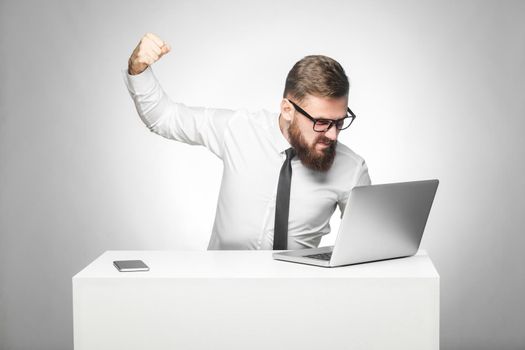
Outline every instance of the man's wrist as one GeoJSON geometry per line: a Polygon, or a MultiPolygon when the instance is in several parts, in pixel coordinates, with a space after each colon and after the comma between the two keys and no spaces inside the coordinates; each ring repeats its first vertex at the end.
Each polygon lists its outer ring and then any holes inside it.
{"type": "Polygon", "coordinates": [[[131,57],[128,61],[128,74],[131,75],[137,75],[141,73],[143,72],[141,71],[142,72],[138,72],[134,70],[133,70],[131,61],[131,57]]]}

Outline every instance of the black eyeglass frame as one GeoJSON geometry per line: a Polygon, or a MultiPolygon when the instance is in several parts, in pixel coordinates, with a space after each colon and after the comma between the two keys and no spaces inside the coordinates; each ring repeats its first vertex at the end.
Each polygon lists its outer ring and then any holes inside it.
{"type": "Polygon", "coordinates": [[[349,107],[347,107],[347,115],[343,118],[336,120],[320,118],[315,118],[310,115],[295,103],[289,99],[287,99],[294,107],[298,112],[302,114],[313,122],[313,130],[317,132],[327,132],[334,124],[337,130],[344,130],[348,128],[352,124],[356,117],[349,107]],[[315,127],[318,121],[329,121],[330,123],[325,130],[315,130],[315,127]],[[350,118],[351,120],[349,125],[343,128],[339,128],[336,124],[340,122],[344,123],[344,119],[350,118]]]}

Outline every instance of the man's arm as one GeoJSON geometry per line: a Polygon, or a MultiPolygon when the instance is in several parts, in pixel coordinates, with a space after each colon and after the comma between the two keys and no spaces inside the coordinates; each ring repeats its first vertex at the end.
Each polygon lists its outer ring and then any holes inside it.
{"type": "MultiPolygon", "coordinates": [[[[356,174],[354,178],[352,187],[370,185],[371,181],[368,170],[368,166],[363,159],[361,165],[356,174]]],[[[344,193],[344,194],[338,201],[338,205],[340,209],[342,219],[347,202],[351,189],[349,191],[344,193]]]]}
{"type": "Polygon", "coordinates": [[[204,145],[220,158],[222,158],[223,150],[223,135],[229,121],[236,112],[229,110],[198,107],[188,107],[181,103],[173,103],[162,89],[150,66],[164,55],[170,51],[169,45],[153,34],[148,33],[141,40],[133,52],[128,62],[128,69],[123,71],[124,79],[130,94],[134,101],[138,113],[142,120],[151,131],[170,139],[194,145],[204,145]]]}

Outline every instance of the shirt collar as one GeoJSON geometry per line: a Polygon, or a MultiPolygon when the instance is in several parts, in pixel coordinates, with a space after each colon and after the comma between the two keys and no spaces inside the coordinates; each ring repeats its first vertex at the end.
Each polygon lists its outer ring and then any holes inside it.
{"type": "Polygon", "coordinates": [[[275,146],[277,150],[278,153],[282,153],[287,149],[291,147],[290,143],[288,141],[283,134],[279,126],[279,116],[281,115],[277,115],[277,117],[271,119],[273,120],[271,128],[272,130],[273,138],[275,142],[275,146]]]}

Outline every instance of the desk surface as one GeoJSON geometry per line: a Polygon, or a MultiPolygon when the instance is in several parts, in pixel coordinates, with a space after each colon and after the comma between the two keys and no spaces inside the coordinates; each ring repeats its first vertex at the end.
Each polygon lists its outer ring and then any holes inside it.
{"type": "Polygon", "coordinates": [[[275,260],[271,257],[274,251],[268,250],[213,250],[209,251],[107,251],[73,277],[73,279],[96,278],[239,278],[440,278],[426,252],[422,249],[414,256],[406,258],[332,268],[328,268],[275,260]],[[138,260],[142,260],[150,267],[150,271],[144,272],[119,272],[113,265],[113,260],[138,260]]]}

